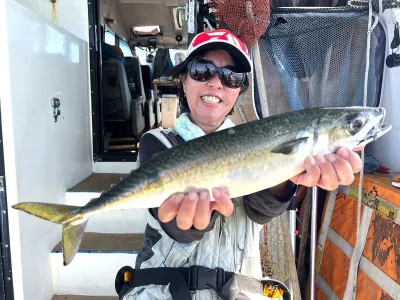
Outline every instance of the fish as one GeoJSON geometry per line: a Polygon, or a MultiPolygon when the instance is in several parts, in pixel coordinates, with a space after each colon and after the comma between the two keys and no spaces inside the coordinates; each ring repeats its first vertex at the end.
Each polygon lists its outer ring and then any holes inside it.
{"type": "Polygon", "coordinates": [[[384,135],[391,129],[391,125],[384,125],[385,109],[380,107],[345,107],[343,108],[316,108],[276,115],[240,125],[203,136],[163,151],[157,154],[133,171],[119,183],[81,207],[58,204],[31,202],[24,202],[13,205],[14,209],[20,210],[40,218],[62,225],[62,237],[64,265],[68,265],[73,259],[78,250],[87,222],[92,215],[112,210],[159,207],[168,197],[176,193],[185,191],[189,188],[210,190],[215,187],[226,186],[232,198],[250,194],[279,184],[305,171],[304,163],[307,157],[332,153],[342,146],[353,149],[362,147],[384,135]]]}

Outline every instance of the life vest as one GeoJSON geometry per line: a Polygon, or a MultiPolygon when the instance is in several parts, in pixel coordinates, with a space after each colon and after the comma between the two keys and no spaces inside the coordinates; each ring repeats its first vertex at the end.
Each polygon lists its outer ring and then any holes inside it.
{"type": "MultiPolygon", "coordinates": [[[[259,245],[260,235],[263,225],[257,224],[248,217],[244,209],[242,198],[234,198],[235,209],[232,215],[227,217],[221,216],[217,219],[212,230],[206,233],[200,241],[196,241],[186,244],[180,243],[169,237],[149,211],[146,215],[149,230],[158,236],[158,240],[150,250],[154,253],[151,257],[140,264],[140,269],[133,270],[130,266],[122,268],[117,275],[116,282],[116,288],[121,299],[155,300],[218,299],[265,299],[270,298],[263,296],[262,276],[259,245]]],[[[156,129],[145,133],[155,135],[168,149],[176,144],[174,137],[175,133],[170,129],[164,130],[156,129]]],[[[285,294],[289,297],[289,291],[285,294]]]]}

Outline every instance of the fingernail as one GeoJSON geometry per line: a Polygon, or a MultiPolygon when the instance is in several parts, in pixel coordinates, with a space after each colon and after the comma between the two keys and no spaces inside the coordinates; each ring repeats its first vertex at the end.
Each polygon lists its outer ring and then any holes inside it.
{"type": "Polygon", "coordinates": [[[317,158],[318,161],[323,164],[327,161],[325,159],[322,155],[318,155],[317,158]]]}
{"type": "Polygon", "coordinates": [[[221,191],[227,196],[230,197],[230,194],[228,188],[224,187],[221,187],[220,190],[221,191]]]}
{"type": "Polygon", "coordinates": [[[309,159],[309,161],[311,165],[315,165],[316,163],[314,157],[310,156],[309,159]]]}
{"type": "Polygon", "coordinates": [[[186,195],[182,193],[178,193],[174,195],[173,195],[171,199],[176,203],[180,203],[183,199],[185,196],[186,195]]]}
{"type": "Polygon", "coordinates": [[[221,192],[220,192],[218,188],[214,188],[213,191],[214,196],[216,197],[220,197],[221,192]]]}
{"type": "Polygon", "coordinates": [[[336,156],[332,154],[328,154],[327,156],[326,154],[326,158],[331,162],[334,162],[336,160],[336,156]]]}
{"type": "Polygon", "coordinates": [[[348,150],[344,149],[345,148],[341,148],[336,152],[343,157],[348,157],[349,155],[349,154],[348,150]]]}
{"type": "Polygon", "coordinates": [[[199,199],[199,200],[202,199],[207,199],[209,194],[208,195],[208,191],[204,190],[202,190],[201,192],[200,190],[199,199]]]}
{"type": "Polygon", "coordinates": [[[192,192],[188,194],[188,199],[192,201],[196,200],[197,196],[197,194],[193,192],[192,192]]]}

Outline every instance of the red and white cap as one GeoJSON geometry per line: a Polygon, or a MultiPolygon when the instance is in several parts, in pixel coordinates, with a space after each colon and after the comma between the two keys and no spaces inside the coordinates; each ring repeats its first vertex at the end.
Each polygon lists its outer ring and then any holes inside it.
{"type": "Polygon", "coordinates": [[[197,34],[193,39],[189,46],[187,50],[187,57],[192,56],[202,51],[222,49],[228,51],[234,60],[237,66],[241,71],[246,72],[251,72],[252,68],[252,62],[246,45],[236,36],[228,30],[224,29],[218,29],[216,30],[208,31],[197,34]]]}

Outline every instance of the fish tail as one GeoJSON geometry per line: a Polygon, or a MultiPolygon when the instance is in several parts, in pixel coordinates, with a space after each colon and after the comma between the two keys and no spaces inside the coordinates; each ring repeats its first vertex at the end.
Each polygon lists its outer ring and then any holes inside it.
{"type": "Polygon", "coordinates": [[[54,223],[63,225],[62,235],[63,251],[64,265],[67,265],[71,262],[78,250],[87,224],[88,219],[85,215],[80,213],[80,207],[67,205],[43,203],[31,202],[26,202],[22,203],[19,203],[13,206],[14,209],[20,210],[40,218],[54,223]]]}
{"type": "Polygon", "coordinates": [[[72,260],[79,249],[83,234],[85,230],[88,220],[88,218],[85,218],[82,223],[76,225],[72,225],[68,224],[63,225],[62,237],[63,247],[63,260],[64,266],[68,265],[72,260]]]}

